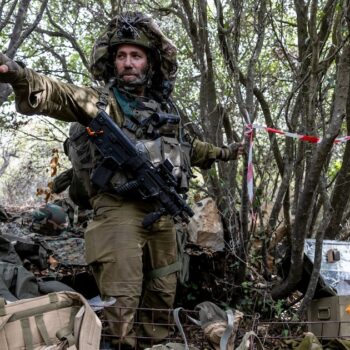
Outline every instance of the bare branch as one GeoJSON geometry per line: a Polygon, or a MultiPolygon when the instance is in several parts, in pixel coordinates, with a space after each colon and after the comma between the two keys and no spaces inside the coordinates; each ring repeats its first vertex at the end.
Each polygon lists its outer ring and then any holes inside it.
{"type": "Polygon", "coordinates": [[[7,13],[5,18],[3,19],[2,20],[3,14],[3,10],[4,6],[10,1],[4,1],[4,0],[1,2],[0,9],[0,34],[1,32],[9,22],[12,15],[15,9],[18,2],[18,0],[13,1],[11,6],[7,13]]]}
{"type": "Polygon", "coordinates": [[[87,70],[89,69],[89,64],[84,53],[74,36],[67,32],[56,23],[53,19],[51,15],[49,10],[47,11],[49,20],[51,24],[57,30],[56,32],[45,30],[37,27],[37,31],[51,36],[62,37],[66,38],[72,45],[72,46],[78,53],[83,63],[87,70]]]}
{"type": "Polygon", "coordinates": [[[29,2],[29,0],[27,4],[27,0],[23,0],[24,5],[23,10],[25,10],[25,12],[21,13],[20,22],[19,20],[18,31],[17,29],[16,31],[16,35],[11,36],[11,40],[10,43],[9,48],[6,53],[9,57],[13,58],[16,52],[21,45],[24,41],[33,31],[37,26],[41,20],[44,12],[47,6],[48,0],[43,0],[39,12],[34,21],[23,33],[19,35],[20,31],[19,30],[22,30],[24,18],[25,18],[25,14],[28,10],[29,2]]]}

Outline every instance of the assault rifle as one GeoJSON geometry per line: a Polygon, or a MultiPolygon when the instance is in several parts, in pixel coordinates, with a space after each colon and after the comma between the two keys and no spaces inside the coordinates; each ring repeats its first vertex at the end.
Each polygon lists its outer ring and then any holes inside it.
{"type": "Polygon", "coordinates": [[[102,190],[111,191],[116,194],[123,194],[132,190],[137,190],[144,199],[153,199],[161,205],[159,210],[146,215],[142,223],[143,227],[149,227],[162,216],[168,214],[176,221],[180,221],[189,222],[189,217],[193,216],[193,211],[187,204],[185,200],[176,190],[176,180],[172,174],[173,164],[167,159],[158,166],[154,166],[146,156],[138,151],[136,147],[129,138],[104,110],[100,110],[96,117],[94,118],[87,128],[90,141],[94,143],[100,153],[104,157],[101,163],[94,171],[90,180],[102,190]],[[118,168],[131,173],[134,179],[121,186],[111,188],[110,180],[118,168]]]}

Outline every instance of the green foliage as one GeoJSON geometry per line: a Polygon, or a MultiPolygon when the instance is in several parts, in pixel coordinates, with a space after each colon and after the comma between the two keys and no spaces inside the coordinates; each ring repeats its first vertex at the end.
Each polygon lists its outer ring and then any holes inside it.
{"type": "MultiPolygon", "coordinates": [[[[257,288],[254,282],[246,281],[241,284],[242,295],[242,299],[240,300],[238,308],[244,312],[248,314],[256,313],[260,315],[262,319],[269,319],[286,320],[294,320],[294,321],[298,319],[297,310],[288,306],[287,300],[278,299],[276,301],[271,298],[267,290],[262,288],[257,288]]],[[[281,331],[285,333],[285,329],[281,331]]]]}
{"type": "Polygon", "coordinates": [[[334,178],[341,168],[342,164],[341,160],[337,159],[334,159],[330,166],[328,171],[328,175],[330,178],[334,178]]]}
{"type": "MultiPolygon", "coordinates": [[[[247,110],[255,123],[293,132],[324,137],[329,131],[329,125],[340,117],[334,112],[342,109],[336,105],[335,87],[342,77],[337,75],[339,68],[339,58],[344,49],[349,32],[343,2],[335,2],[334,12],[324,10],[325,1],[319,2],[315,19],[319,37],[325,33],[319,31],[329,24],[321,43],[312,43],[310,22],[298,21],[296,3],[291,1],[208,2],[205,8],[201,9],[203,2],[163,1],[71,1],[49,2],[37,26],[33,28],[43,1],[31,0],[19,34],[30,33],[16,50],[15,57],[39,72],[79,85],[92,85],[88,70],[90,53],[94,42],[110,18],[121,10],[142,10],[154,16],[164,31],[175,43],[178,48],[179,69],[177,82],[173,97],[188,122],[194,124],[201,139],[218,145],[235,140],[240,141],[244,138],[247,110]],[[267,7],[259,18],[259,11],[265,3],[267,7]],[[222,24],[220,20],[219,3],[222,7],[222,24]]],[[[53,120],[45,121],[37,116],[30,119],[17,114],[14,109],[14,95],[10,95],[7,102],[2,104],[0,122],[1,144],[11,143],[9,150],[17,149],[18,158],[12,157],[8,169],[0,179],[2,199],[34,197],[35,187],[46,182],[50,152],[53,147],[60,148],[69,126],[53,120]],[[19,193],[22,186],[26,189],[19,193]]],[[[255,132],[253,161],[255,191],[254,210],[263,211],[262,206],[267,203],[270,207],[284,203],[284,213],[297,213],[301,204],[300,199],[312,171],[312,159],[321,148],[282,136],[269,137],[265,130],[255,132]],[[282,189],[282,175],[277,168],[278,160],[276,153],[280,155],[283,168],[290,164],[292,174],[284,198],[276,197],[282,189]]],[[[240,250],[233,253],[239,258],[226,266],[232,275],[245,264],[254,264],[260,272],[263,258],[259,255],[246,252],[256,224],[261,232],[265,230],[269,212],[256,222],[247,213],[251,208],[245,197],[242,182],[246,176],[243,161],[213,167],[193,180],[194,191],[191,198],[198,193],[215,197],[224,220],[225,234],[240,250]],[[245,216],[237,215],[246,204],[245,216]]],[[[273,302],[249,280],[241,283],[244,273],[229,282],[238,284],[242,291],[242,308],[282,316],[284,305],[280,302],[273,302]]],[[[15,34],[14,30],[20,1],[11,15],[11,2],[7,1],[1,14],[0,50],[5,51],[15,34]],[[7,13],[10,19],[5,21],[7,13]]],[[[344,147],[336,145],[329,153],[324,168],[328,180],[334,179],[343,165],[344,147]]],[[[318,222],[322,211],[315,200],[309,217],[318,216],[314,221],[318,222]]],[[[188,299],[197,298],[201,292],[200,286],[193,284],[188,299]]],[[[327,185],[328,196],[332,197],[340,186],[330,181],[327,185]]],[[[307,2],[304,21],[310,21],[311,9],[307,2]]],[[[349,134],[344,122],[340,134],[349,134]]],[[[0,167],[6,160],[0,157],[0,167]]],[[[293,225],[290,216],[286,223],[293,225]]],[[[307,227],[312,232],[317,227],[307,227]]]]}

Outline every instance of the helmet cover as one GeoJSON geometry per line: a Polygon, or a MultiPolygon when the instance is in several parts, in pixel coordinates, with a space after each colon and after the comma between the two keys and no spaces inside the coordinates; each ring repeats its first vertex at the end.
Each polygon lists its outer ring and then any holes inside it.
{"type": "Polygon", "coordinates": [[[114,53],[118,45],[123,44],[131,44],[138,45],[147,49],[150,54],[151,65],[153,66],[154,72],[150,88],[154,92],[162,98],[167,99],[171,93],[173,89],[176,77],[177,68],[176,51],[176,47],[162,32],[154,20],[150,17],[138,12],[126,12],[115,17],[110,21],[105,30],[95,42],[91,55],[91,59],[90,70],[94,79],[101,81],[108,82],[111,78],[115,77],[114,62],[114,53]]]}

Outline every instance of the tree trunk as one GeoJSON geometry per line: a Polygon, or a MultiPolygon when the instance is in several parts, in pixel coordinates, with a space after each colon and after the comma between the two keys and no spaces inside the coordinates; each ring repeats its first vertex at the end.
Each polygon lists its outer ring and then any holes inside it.
{"type": "MultiPolygon", "coordinates": [[[[337,174],[337,178],[334,185],[334,188],[331,199],[331,206],[333,209],[333,214],[330,221],[325,233],[325,239],[335,239],[339,233],[341,229],[341,225],[344,213],[346,209],[350,194],[350,185],[349,187],[350,179],[350,142],[346,142],[345,151],[343,155],[342,164],[341,168],[337,174]]],[[[350,94],[348,95],[347,106],[346,120],[347,124],[347,134],[350,135],[350,94]]]]}
{"type": "Polygon", "coordinates": [[[349,89],[350,57],[350,46],[348,45],[344,48],[340,57],[337,71],[337,75],[333,113],[331,122],[322,141],[314,152],[311,161],[310,171],[306,179],[304,188],[300,198],[291,239],[292,246],[291,253],[291,266],[294,266],[289,272],[287,279],[275,287],[272,291],[272,298],[283,298],[293,291],[300,280],[302,274],[304,249],[304,241],[307,234],[306,230],[309,217],[311,212],[314,194],[318,185],[323,166],[327,159],[329,153],[332,149],[334,140],[339,133],[343,118],[346,112],[346,106],[349,89]]]}

